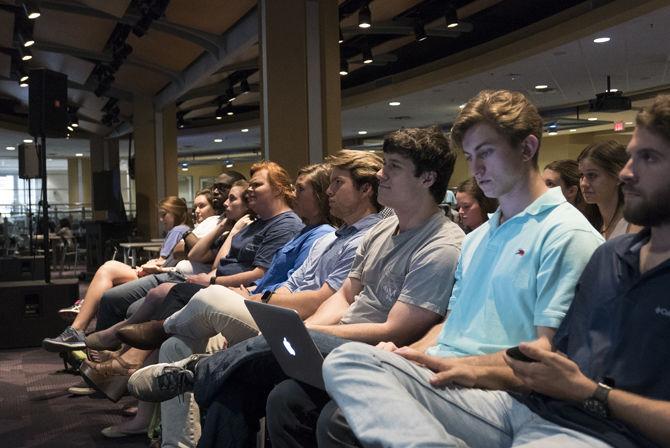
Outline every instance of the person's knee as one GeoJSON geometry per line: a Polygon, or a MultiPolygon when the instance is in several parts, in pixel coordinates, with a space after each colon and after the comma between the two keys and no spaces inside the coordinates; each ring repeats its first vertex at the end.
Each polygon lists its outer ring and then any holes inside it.
{"type": "Polygon", "coordinates": [[[329,448],[327,447],[360,446],[357,440],[340,409],[335,402],[331,400],[324,407],[321,412],[317,421],[316,434],[319,447],[329,448]]]}
{"type": "Polygon", "coordinates": [[[144,301],[154,306],[161,304],[164,300],[170,290],[174,285],[174,283],[164,283],[149,290],[144,301]]]}
{"type": "Polygon", "coordinates": [[[268,396],[266,404],[266,423],[270,434],[281,430],[287,422],[291,421],[291,418],[301,402],[298,398],[304,394],[304,392],[300,385],[294,380],[285,380],[274,387],[268,396]]]}
{"type": "Polygon", "coordinates": [[[334,349],[326,358],[323,365],[323,374],[325,381],[340,370],[341,370],[342,366],[349,363],[355,359],[371,357],[374,355],[374,352],[379,350],[370,345],[358,342],[349,342],[334,349]]]}

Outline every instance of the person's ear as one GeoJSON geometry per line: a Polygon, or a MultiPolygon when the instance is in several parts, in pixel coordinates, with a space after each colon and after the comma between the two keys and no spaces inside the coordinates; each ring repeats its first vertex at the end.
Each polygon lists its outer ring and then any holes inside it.
{"type": "Polygon", "coordinates": [[[437,179],[437,175],[435,171],[428,171],[421,174],[420,177],[422,184],[429,188],[435,183],[437,179]]]}
{"type": "Polygon", "coordinates": [[[536,136],[531,134],[526,137],[521,143],[522,157],[525,162],[531,161],[539,149],[539,141],[536,136]]]}
{"type": "Polygon", "coordinates": [[[577,196],[578,191],[579,187],[575,185],[574,185],[567,188],[566,187],[566,192],[568,197],[566,198],[570,203],[574,203],[577,196]]]}

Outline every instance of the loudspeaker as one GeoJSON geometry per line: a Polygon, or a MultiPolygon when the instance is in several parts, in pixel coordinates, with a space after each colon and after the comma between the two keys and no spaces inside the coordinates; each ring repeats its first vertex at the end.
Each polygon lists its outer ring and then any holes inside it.
{"type": "Polygon", "coordinates": [[[29,256],[15,256],[13,257],[0,257],[0,282],[12,282],[19,281],[40,280],[44,280],[44,257],[29,256]]]}
{"type": "Polygon", "coordinates": [[[19,144],[19,177],[22,179],[29,179],[42,178],[42,169],[38,148],[36,144],[24,144],[19,144]]]}
{"type": "Polygon", "coordinates": [[[68,117],[67,110],[67,75],[45,69],[37,69],[29,71],[29,133],[34,136],[43,136],[53,138],[64,138],[67,134],[68,117]]]}
{"type": "Polygon", "coordinates": [[[46,285],[44,281],[28,281],[0,283],[0,305],[2,309],[0,316],[0,348],[37,347],[41,345],[41,341],[46,337],[53,337],[61,333],[66,325],[57,314],[57,310],[71,305],[79,295],[77,280],[62,280],[58,279],[46,285]]]}

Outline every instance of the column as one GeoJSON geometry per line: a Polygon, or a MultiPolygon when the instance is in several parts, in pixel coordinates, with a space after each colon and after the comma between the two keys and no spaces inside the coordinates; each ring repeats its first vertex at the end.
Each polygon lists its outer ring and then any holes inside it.
{"type": "Polygon", "coordinates": [[[261,72],[261,142],[265,157],[282,165],[293,175],[304,165],[321,161],[324,155],[339,150],[341,143],[340,117],[339,50],[338,46],[339,28],[337,2],[310,0],[288,0],[280,2],[268,0],[260,0],[261,72]]]}
{"type": "Polygon", "coordinates": [[[133,116],[136,202],[137,225],[141,235],[147,238],[161,237],[158,216],[158,204],[163,197],[170,195],[177,195],[177,149],[176,126],[176,106],[172,105],[160,111],[156,111],[151,98],[137,95],[134,100],[133,116]]]}

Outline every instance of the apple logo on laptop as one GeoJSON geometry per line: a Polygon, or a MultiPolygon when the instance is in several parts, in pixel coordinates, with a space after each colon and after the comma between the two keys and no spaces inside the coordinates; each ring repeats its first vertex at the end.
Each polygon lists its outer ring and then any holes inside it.
{"type": "Polygon", "coordinates": [[[290,355],[295,356],[296,354],[295,350],[293,348],[290,343],[285,336],[283,339],[283,344],[285,348],[290,355]]]}

